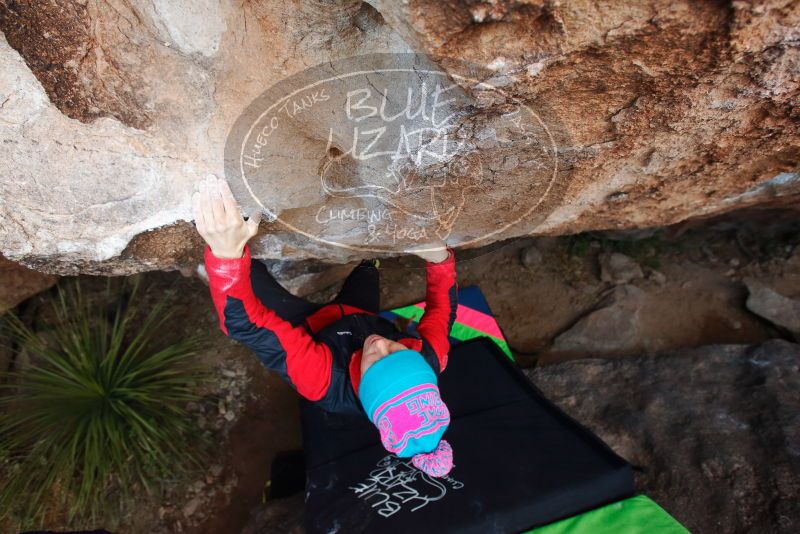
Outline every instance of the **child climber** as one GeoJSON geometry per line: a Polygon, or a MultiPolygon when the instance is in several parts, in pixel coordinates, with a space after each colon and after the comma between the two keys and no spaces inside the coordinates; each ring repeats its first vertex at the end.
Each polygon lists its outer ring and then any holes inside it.
{"type": "Polygon", "coordinates": [[[363,262],[349,275],[340,293],[331,303],[321,306],[292,295],[277,283],[260,261],[252,261],[247,241],[257,233],[260,213],[245,221],[226,182],[212,176],[202,182],[193,197],[193,213],[197,229],[207,244],[204,255],[212,297],[223,333],[251,348],[265,366],[277,372],[304,397],[330,412],[366,414],[378,429],[383,446],[390,452],[404,458],[410,457],[417,468],[432,476],[446,476],[453,464],[453,452],[447,441],[441,439],[450,422],[449,411],[439,395],[436,376],[446,368],[449,347],[448,335],[455,317],[456,305],[455,263],[452,249],[444,248],[415,253],[426,261],[427,286],[425,311],[417,328],[418,338],[402,333],[391,322],[379,317],[379,272],[372,262],[363,262]]]}

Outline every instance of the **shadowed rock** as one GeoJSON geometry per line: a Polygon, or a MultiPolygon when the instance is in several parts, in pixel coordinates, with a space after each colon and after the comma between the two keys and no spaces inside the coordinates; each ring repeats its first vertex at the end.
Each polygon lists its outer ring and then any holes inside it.
{"type": "Polygon", "coordinates": [[[599,256],[598,260],[600,264],[602,281],[617,284],[626,284],[636,279],[642,278],[644,275],[642,270],[638,263],[630,257],[620,253],[614,252],[609,253],[603,253],[599,256]]]}
{"type": "Polygon", "coordinates": [[[782,341],[771,341],[758,346],[732,345],[711,346],[615,360],[581,360],[525,371],[532,381],[555,403],[606,441],[615,451],[644,470],[637,482],[638,489],[658,502],[693,532],[727,534],[747,532],[797,532],[800,528],[800,365],[800,345],[782,341]]]}
{"type": "Polygon", "coordinates": [[[755,279],[749,278],[744,280],[749,293],[746,303],[747,309],[778,326],[788,330],[796,336],[800,336],[800,300],[791,299],[777,292],[755,279]]]}
{"type": "Polygon", "coordinates": [[[632,285],[615,286],[606,299],[608,303],[602,307],[589,313],[570,328],[555,338],[551,352],[583,355],[607,355],[617,352],[629,354],[644,349],[645,336],[641,329],[641,311],[646,295],[642,290],[632,285]]]}

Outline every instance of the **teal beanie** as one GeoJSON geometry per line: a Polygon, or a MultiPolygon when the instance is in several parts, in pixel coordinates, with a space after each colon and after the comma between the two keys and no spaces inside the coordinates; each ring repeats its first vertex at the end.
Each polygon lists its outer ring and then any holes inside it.
{"type": "Polygon", "coordinates": [[[437,375],[421,354],[412,350],[402,350],[388,355],[372,364],[363,375],[359,388],[359,398],[366,413],[379,430],[384,448],[400,457],[410,457],[435,451],[450,421],[449,411],[439,395],[437,375]]]}

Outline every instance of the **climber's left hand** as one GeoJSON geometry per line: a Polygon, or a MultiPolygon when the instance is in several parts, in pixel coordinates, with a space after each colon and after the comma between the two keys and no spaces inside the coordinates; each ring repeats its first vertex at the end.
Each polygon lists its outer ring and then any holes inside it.
{"type": "Polygon", "coordinates": [[[229,259],[242,257],[246,242],[257,233],[261,213],[257,212],[246,220],[242,216],[240,209],[226,181],[211,175],[198,184],[198,188],[192,198],[193,215],[198,232],[210,247],[212,252],[216,257],[229,259]]]}

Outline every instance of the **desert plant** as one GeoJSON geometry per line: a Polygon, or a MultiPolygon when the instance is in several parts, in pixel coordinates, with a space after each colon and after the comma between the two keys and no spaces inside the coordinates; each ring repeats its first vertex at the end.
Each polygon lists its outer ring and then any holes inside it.
{"type": "Polygon", "coordinates": [[[168,316],[165,298],[148,311],[138,308],[139,279],[134,282],[107,282],[105,304],[89,302],[77,281],[66,287],[59,287],[53,299],[53,326],[47,336],[34,330],[13,314],[6,318],[6,327],[16,347],[24,347],[32,357],[30,366],[12,374],[2,387],[6,392],[0,400],[0,520],[20,522],[20,526],[42,524],[45,520],[83,525],[115,517],[132,492],[157,490],[163,480],[174,478],[202,458],[202,440],[185,409],[187,402],[197,400],[197,386],[207,376],[194,357],[199,344],[196,337],[172,343],[163,341],[168,316]]]}

